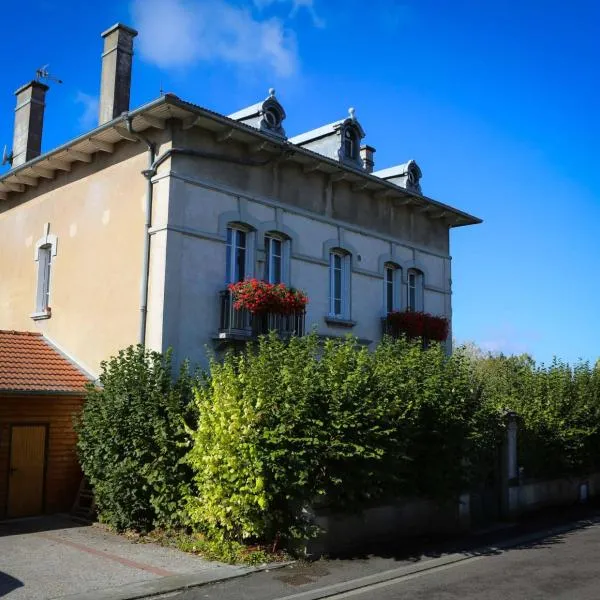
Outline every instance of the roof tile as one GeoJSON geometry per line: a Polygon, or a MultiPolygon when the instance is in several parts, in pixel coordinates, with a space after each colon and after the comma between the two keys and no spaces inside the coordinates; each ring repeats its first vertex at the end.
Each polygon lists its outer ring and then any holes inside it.
{"type": "Polygon", "coordinates": [[[39,392],[84,393],[86,384],[91,381],[80,369],[65,357],[55,348],[39,333],[0,330],[0,391],[25,392],[39,392]]]}

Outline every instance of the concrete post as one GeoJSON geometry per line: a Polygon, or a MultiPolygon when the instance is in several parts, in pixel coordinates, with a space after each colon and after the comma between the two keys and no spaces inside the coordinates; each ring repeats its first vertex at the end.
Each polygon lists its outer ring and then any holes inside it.
{"type": "Polygon", "coordinates": [[[519,476],[518,463],[517,440],[518,431],[517,416],[515,412],[508,412],[505,417],[506,421],[506,427],[504,448],[502,486],[503,494],[503,516],[511,518],[517,516],[519,512],[519,476]]]}
{"type": "Polygon", "coordinates": [[[12,168],[17,167],[36,157],[41,154],[41,148],[44,112],[45,108],[45,96],[49,86],[37,81],[32,81],[17,90],[15,94],[17,98],[15,113],[13,143],[13,153],[12,168]]]}
{"type": "Polygon", "coordinates": [[[109,121],[129,110],[133,49],[133,39],[137,35],[137,31],[119,23],[118,23],[101,34],[104,40],[104,47],[102,57],[102,68],[99,111],[99,125],[109,121]]]}

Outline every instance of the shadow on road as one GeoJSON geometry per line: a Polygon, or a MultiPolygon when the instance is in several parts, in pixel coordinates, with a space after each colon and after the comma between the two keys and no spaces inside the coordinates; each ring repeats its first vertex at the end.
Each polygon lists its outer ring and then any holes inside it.
{"type": "Polygon", "coordinates": [[[600,504],[580,505],[557,509],[546,509],[515,522],[498,524],[487,531],[458,536],[446,535],[437,535],[368,541],[361,544],[360,549],[328,554],[328,560],[362,560],[374,557],[393,559],[400,561],[418,562],[427,559],[436,558],[451,553],[463,553],[469,556],[498,554],[515,549],[539,549],[561,544],[570,533],[550,534],[537,540],[503,549],[503,542],[523,536],[540,532],[571,523],[577,523],[577,529],[587,528],[595,524],[594,519],[600,518],[600,504]]]}
{"type": "Polygon", "coordinates": [[[20,580],[13,577],[1,571],[0,572],[0,598],[7,595],[14,590],[24,586],[24,583],[20,580]]]}
{"type": "Polygon", "coordinates": [[[73,520],[66,515],[50,515],[30,518],[0,521],[0,537],[48,531],[78,527],[84,527],[91,524],[73,520]]]}

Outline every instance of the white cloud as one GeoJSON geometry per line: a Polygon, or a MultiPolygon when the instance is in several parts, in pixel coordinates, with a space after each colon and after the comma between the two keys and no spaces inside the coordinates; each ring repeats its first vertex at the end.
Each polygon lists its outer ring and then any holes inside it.
{"type": "Polygon", "coordinates": [[[290,17],[294,17],[300,8],[306,9],[309,13],[315,26],[321,28],[325,27],[325,22],[318,16],[314,7],[314,0],[253,0],[254,4],[258,9],[262,10],[274,4],[290,4],[291,6],[290,17]]]}
{"type": "Polygon", "coordinates": [[[97,96],[90,95],[80,91],[78,91],[74,99],[75,103],[82,105],[83,111],[78,120],[80,128],[85,130],[90,129],[97,125],[98,120],[99,100],[97,96]]]}
{"type": "Polygon", "coordinates": [[[203,61],[222,61],[240,67],[270,67],[277,76],[289,77],[296,72],[298,63],[295,33],[285,29],[280,19],[273,18],[262,20],[255,19],[248,9],[231,5],[225,0],[133,0],[131,7],[136,26],[140,33],[137,48],[144,59],[164,69],[188,67],[203,61]]]}

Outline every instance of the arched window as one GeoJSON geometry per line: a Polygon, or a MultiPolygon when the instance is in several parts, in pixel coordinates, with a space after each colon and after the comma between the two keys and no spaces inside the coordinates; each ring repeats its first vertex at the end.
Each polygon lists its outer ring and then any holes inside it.
{"type": "Polygon", "coordinates": [[[289,268],[290,246],[290,241],[288,237],[282,234],[275,232],[270,232],[264,237],[265,255],[265,260],[264,277],[265,281],[275,284],[278,283],[284,283],[289,284],[289,268]]]}
{"type": "Polygon", "coordinates": [[[411,311],[423,311],[423,276],[422,272],[416,269],[410,269],[407,274],[407,309],[411,311]]]}
{"type": "Polygon", "coordinates": [[[357,151],[358,147],[357,140],[357,135],[353,127],[346,127],[344,131],[344,153],[346,158],[351,159],[355,159],[357,156],[357,151]]]}
{"type": "Polygon", "coordinates": [[[47,311],[50,305],[50,284],[52,260],[52,246],[49,244],[45,244],[38,249],[38,277],[37,282],[36,313],[42,313],[47,311]]]}
{"type": "Polygon", "coordinates": [[[401,270],[396,264],[387,262],[384,266],[384,312],[387,314],[393,311],[400,310],[401,306],[400,297],[401,275],[401,270]]]}
{"type": "Polygon", "coordinates": [[[226,283],[235,283],[243,280],[250,275],[248,267],[249,263],[249,242],[250,232],[246,229],[239,225],[229,225],[227,228],[226,269],[226,283]]]}
{"type": "Polygon", "coordinates": [[[32,320],[37,320],[50,318],[51,314],[50,310],[51,282],[55,259],[57,254],[57,237],[53,234],[49,233],[50,224],[46,223],[44,229],[44,235],[35,243],[34,259],[37,264],[37,271],[35,305],[35,310],[31,315],[32,320]]]}
{"type": "Polygon", "coordinates": [[[340,249],[335,249],[330,252],[330,307],[329,312],[330,316],[343,319],[350,319],[350,265],[351,258],[350,254],[340,249]]]}

